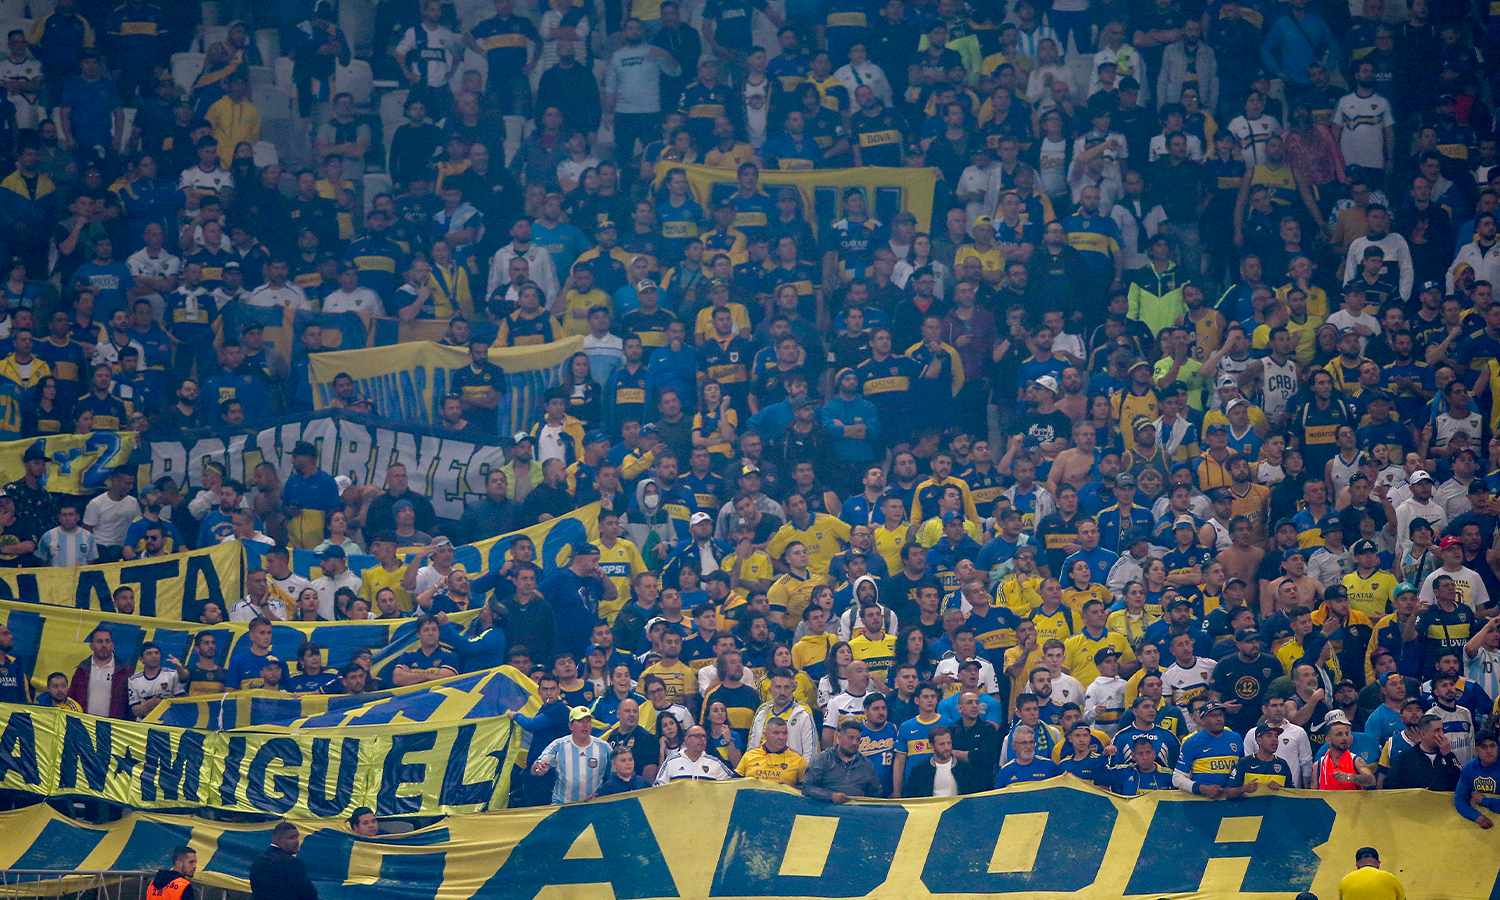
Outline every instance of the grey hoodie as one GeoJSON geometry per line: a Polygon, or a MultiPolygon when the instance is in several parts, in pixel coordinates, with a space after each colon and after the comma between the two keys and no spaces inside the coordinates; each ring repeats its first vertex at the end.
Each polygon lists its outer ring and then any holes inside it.
{"type": "Polygon", "coordinates": [[[622,519],[623,533],[641,552],[647,567],[653,570],[660,570],[666,561],[658,558],[653,551],[660,544],[666,544],[669,548],[677,542],[675,526],[666,510],[659,504],[654,511],[645,509],[643,499],[647,485],[656,485],[655,478],[645,477],[636,484],[634,501],[622,519]]]}

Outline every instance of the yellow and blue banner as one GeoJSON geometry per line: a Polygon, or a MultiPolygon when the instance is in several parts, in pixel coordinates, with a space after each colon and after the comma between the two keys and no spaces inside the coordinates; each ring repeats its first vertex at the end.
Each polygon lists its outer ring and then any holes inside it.
{"type": "Polygon", "coordinates": [[[346,816],[356,807],[369,806],[382,816],[477,812],[506,806],[511,770],[521,751],[523,732],[510,718],[499,717],[452,724],[395,723],[332,729],[205,731],[95,717],[56,708],[0,704],[0,789],[54,797],[87,797],[139,809],[211,809],[263,815],[324,818],[346,816]]]}
{"type": "Polygon", "coordinates": [[[83,611],[114,612],[112,594],[118,586],[133,587],[138,615],[150,618],[181,620],[185,609],[199,610],[206,601],[218,602],[226,612],[242,595],[242,555],[240,543],[235,541],[195,551],[154,558],[70,568],[64,567],[0,568],[0,601],[17,601],[23,605],[33,605],[39,615],[53,614],[53,606],[83,611]]]}
{"type": "Polygon", "coordinates": [[[532,715],[539,705],[534,684],[526,675],[508,665],[434,681],[357,695],[304,694],[296,696],[281,692],[250,690],[221,695],[176,698],[159,704],[145,720],[171,726],[214,729],[272,726],[300,729],[376,725],[399,723],[447,724],[501,716],[508,712],[532,715]]]}
{"type": "MultiPolygon", "coordinates": [[[[425,425],[440,421],[440,400],[451,391],[451,373],[470,364],[468,348],[449,346],[425,340],[375,348],[342,350],[310,355],[309,364],[315,407],[323,410],[333,398],[333,379],[342,372],[354,379],[357,394],[372,401],[376,412],[387,420],[425,425]]],[[[491,349],[488,358],[506,372],[509,389],[510,423],[502,430],[507,435],[534,421],[543,392],[560,381],[562,364],[582,348],[582,336],[574,336],[538,346],[491,349]]]]}
{"type": "MultiPolygon", "coordinates": [[[[917,232],[929,232],[931,228],[932,204],[938,168],[863,167],[804,171],[761,170],[759,180],[761,190],[774,200],[780,186],[792,186],[799,192],[803,209],[811,212],[805,216],[816,234],[822,225],[844,219],[843,200],[846,189],[853,187],[862,188],[869,205],[870,217],[888,225],[898,212],[911,212],[917,220],[917,232]]],[[[656,164],[655,183],[660,184],[669,170],[680,168],[685,171],[693,198],[707,210],[738,191],[737,170],[659,160],[656,164]]]]}
{"type": "MultiPolygon", "coordinates": [[[[11,655],[17,657],[36,694],[45,688],[47,676],[55,671],[71,676],[76,666],[89,656],[88,639],[95,628],[104,627],[112,636],[117,660],[134,665],[143,643],[153,641],[162,649],[164,658],[173,657],[188,665],[196,664],[195,641],[200,632],[214,635],[217,661],[222,667],[235,655],[249,650],[248,623],[223,623],[208,625],[169,619],[82,610],[0,600],[0,619],[14,635],[11,655]]],[[[416,643],[416,620],[407,618],[387,620],[322,622],[310,623],[274,622],[272,652],[282,660],[293,661],[301,644],[310,640],[324,648],[324,666],[335,669],[350,661],[358,650],[373,648],[386,666],[416,643]]],[[[452,622],[460,628],[477,615],[477,610],[451,614],[452,622]]],[[[206,719],[168,723],[189,727],[211,727],[206,719]]],[[[252,720],[229,717],[235,726],[254,724],[252,720]]]]}
{"type": "MultiPolygon", "coordinates": [[[[1323,792],[1288,790],[1216,802],[1160,790],[1129,799],[1112,796],[1069,776],[968,797],[836,804],[808,800],[792,789],[756,781],[684,782],[580,804],[448,817],[414,833],[358,838],[343,821],[298,821],[302,858],[322,900],[505,898],[509,900],[675,900],[679,898],[869,898],[883,900],[1014,898],[1284,900],[1304,891],[1335,898],[1360,846],[1378,847],[1384,868],[1425,900],[1486,900],[1497,895],[1500,837],[1457,816],[1450,795],[1423,791],[1323,792]]],[[[60,880],[18,888],[30,897],[63,887],[74,870],[152,870],[170,865],[171,848],[185,843],[198,851],[197,885],[247,892],[250,864],[269,847],[273,823],[239,825],[139,812],[103,827],[76,823],[40,805],[0,815],[0,869],[48,869],[60,880]]]]}
{"type": "Polygon", "coordinates": [[[23,460],[25,452],[33,448],[40,448],[49,457],[46,471],[42,477],[43,488],[55,494],[87,495],[105,490],[108,478],[116,467],[128,465],[142,435],[135,432],[96,431],[89,434],[63,434],[19,440],[0,442],[0,483],[8,483],[19,479],[25,474],[23,460]]]}

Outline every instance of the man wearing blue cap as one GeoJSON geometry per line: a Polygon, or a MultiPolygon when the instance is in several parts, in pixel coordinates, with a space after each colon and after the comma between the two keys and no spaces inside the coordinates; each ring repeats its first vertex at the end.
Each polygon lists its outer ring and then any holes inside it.
{"type": "Polygon", "coordinates": [[[581,542],[574,545],[569,563],[546,576],[537,589],[553,605],[556,622],[555,650],[575,653],[575,658],[583,658],[591,641],[593,626],[599,615],[600,603],[616,600],[617,592],[612,581],[604,577],[600,565],[599,549],[590,544],[581,542]]]}
{"type": "Polygon", "coordinates": [[[836,395],[825,404],[820,413],[822,425],[833,439],[837,488],[844,494],[854,494],[870,463],[875,460],[881,434],[881,423],[875,405],[861,396],[859,376],[853,368],[843,368],[835,376],[836,395]]]}
{"type": "Polygon", "coordinates": [[[337,484],[332,475],[320,469],[318,448],[308,441],[297,441],[292,450],[293,472],[289,475],[282,489],[282,503],[288,514],[288,543],[299,549],[312,549],[323,541],[327,517],[344,507],[337,484]]]}

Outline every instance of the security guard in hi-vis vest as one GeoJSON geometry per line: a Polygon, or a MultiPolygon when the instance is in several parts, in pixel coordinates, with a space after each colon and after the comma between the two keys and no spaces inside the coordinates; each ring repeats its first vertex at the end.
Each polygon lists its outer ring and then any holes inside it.
{"type": "Polygon", "coordinates": [[[178,846],[172,852],[172,867],[158,870],[146,890],[146,900],[194,900],[195,895],[191,880],[197,869],[197,853],[188,846],[178,846]]]}

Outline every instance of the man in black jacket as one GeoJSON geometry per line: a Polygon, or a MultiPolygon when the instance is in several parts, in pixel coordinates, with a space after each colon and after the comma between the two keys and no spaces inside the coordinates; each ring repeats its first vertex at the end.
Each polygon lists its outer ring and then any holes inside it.
{"type": "Polygon", "coordinates": [[[272,844],[250,867],[249,878],[253,900],[317,900],[318,893],[307,873],[305,865],[296,856],[300,843],[300,835],[292,823],[283,821],[273,828],[272,844]]]}
{"type": "Polygon", "coordinates": [[[1391,770],[1385,781],[1385,788],[1401,788],[1424,789],[1437,792],[1453,792],[1458,782],[1461,767],[1443,730],[1443,720],[1434,714],[1423,715],[1418,725],[1420,736],[1418,745],[1401,753],[1393,760],[1391,770]]]}
{"type": "Polygon", "coordinates": [[[954,756],[953,732],[947,726],[936,725],[928,732],[933,755],[917,763],[903,785],[902,796],[907,798],[920,797],[965,795],[984,791],[990,787],[983,775],[977,767],[954,756]]]}

